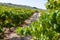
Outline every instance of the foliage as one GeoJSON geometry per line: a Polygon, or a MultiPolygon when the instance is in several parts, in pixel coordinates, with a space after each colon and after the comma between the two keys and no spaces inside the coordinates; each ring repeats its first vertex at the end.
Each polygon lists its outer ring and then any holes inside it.
{"type": "Polygon", "coordinates": [[[25,21],[23,20],[25,20],[31,16],[35,10],[34,9],[30,9],[20,8],[16,8],[5,6],[0,6],[0,10],[1,8],[0,13],[0,25],[3,27],[15,27],[19,25],[25,21]]]}
{"type": "MultiPolygon", "coordinates": [[[[32,22],[30,26],[24,27],[20,27],[16,29],[16,33],[20,35],[22,37],[27,36],[31,36],[33,40],[60,40],[60,5],[59,7],[60,3],[60,0],[48,0],[47,5],[46,3],[47,11],[41,11],[41,15],[39,19],[35,22],[32,22]],[[51,10],[48,10],[49,9],[51,10]]],[[[0,13],[0,25],[3,27],[9,27],[13,26],[17,27],[18,25],[19,24],[20,24],[26,19],[32,15],[32,11],[33,12],[35,11],[30,9],[16,8],[14,8],[10,7],[12,8],[4,6],[0,6],[0,10],[1,8],[0,13]]],[[[2,34],[3,32],[1,27],[1,29],[2,34]]]]}
{"type": "Polygon", "coordinates": [[[28,35],[32,36],[32,39],[35,40],[60,40],[60,5],[59,7],[60,3],[60,0],[48,0],[47,4],[46,5],[47,10],[45,11],[41,10],[40,12],[41,14],[40,18],[35,22],[33,22],[30,26],[23,28],[18,28],[16,29],[16,33],[23,36],[23,37],[26,36],[30,36],[28,35]],[[48,9],[49,9],[49,10],[48,11],[48,9]],[[21,30],[20,31],[20,29],[21,29],[21,30]],[[23,30],[23,31],[22,32],[22,30],[23,30]],[[28,32],[27,33],[27,31],[28,31],[28,32]]]}
{"type": "Polygon", "coordinates": [[[46,3],[46,8],[49,9],[60,9],[60,0],[48,0],[47,5],[46,3]]]}
{"type": "Polygon", "coordinates": [[[0,39],[3,39],[4,37],[4,31],[2,27],[0,25],[0,39]]]}
{"type": "Polygon", "coordinates": [[[51,11],[45,12],[43,15],[42,13],[38,21],[34,22],[31,22],[33,23],[29,26],[24,28],[17,28],[16,32],[18,32],[16,33],[23,37],[26,36],[30,36],[28,35],[33,36],[31,37],[35,40],[52,40],[56,39],[54,40],[58,39],[59,40],[60,36],[59,38],[60,32],[59,34],[60,30],[59,28],[60,28],[59,24],[60,26],[59,22],[60,24],[59,18],[60,20],[59,16],[60,12],[60,10],[55,10],[53,11],[49,12],[51,11]],[[57,35],[56,36],[56,34],[57,34],[57,35]],[[56,37],[56,38],[55,39],[55,37],[56,37]]]}
{"type": "Polygon", "coordinates": [[[29,17],[33,15],[33,11],[34,13],[35,9],[21,8],[13,7],[0,5],[0,38],[3,38],[4,37],[4,33],[3,28],[5,27],[10,28],[11,27],[15,27],[20,26],[20,23],[21,25],[24,21],[25,20],[29,18],[29,17]]]}

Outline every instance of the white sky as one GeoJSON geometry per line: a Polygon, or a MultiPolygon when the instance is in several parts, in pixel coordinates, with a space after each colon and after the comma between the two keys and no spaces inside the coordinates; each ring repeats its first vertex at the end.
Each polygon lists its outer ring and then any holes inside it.
{"type": "Polygon", "coordinates": [[[43,9],[47,9],[45,7],[45,2],[46,4],[47,0],[0,0],[0,2],[7,3],[11,3],[15,4],[24,5],[35,7],[43,9]]]}

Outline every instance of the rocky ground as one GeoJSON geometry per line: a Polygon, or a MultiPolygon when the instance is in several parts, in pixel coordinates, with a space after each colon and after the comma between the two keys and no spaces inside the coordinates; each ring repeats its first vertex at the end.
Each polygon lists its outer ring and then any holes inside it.
{"type": "MultiPolygon", "coordinates": [[[[5,30],[4,35],[4,40],[31,40],[32,39],[31,36],[25,37],[23,37],[23,38],[16,34],[15,29],[13,26],[12,28],[8,29],[10,28],[2,28],[5,30]]],[[[31,25],[30,24],[38,19],[40,15],[40,13],[34,13],[29,19],[25,20],[23,24],[20,25],[23,27],[31,25]]]]}

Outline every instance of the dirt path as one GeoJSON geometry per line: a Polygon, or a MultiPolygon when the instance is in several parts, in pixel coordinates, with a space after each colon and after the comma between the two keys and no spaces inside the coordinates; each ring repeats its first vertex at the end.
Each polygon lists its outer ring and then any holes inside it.
{"type": "MultiPolygon", "coordinates": [[[[26,37],[24,39],[23,38],[21,39],[19,35],[16,34],[14,30],[15,30],[13,27],[12,28],[10,28],[10,30],[8,28],[7,29],[5,28],[4,29],[6,29],[6,31],[5,31],[5,37],[4,40],[9,40],[10,39],[10,40],[30,40],[32,38],[29,36],[29,38],[28,37],[26,37]],[[30,39],[29,38],[30,38],[30,39]]],[[[24,21],[24,23],[23,24],[21,24],[22,27],[29,26],[32,22],[34,22],[34,21],[38,20],[39,17],[40,16],[40,13],[35,13],[30,18],[24,21]]]]}

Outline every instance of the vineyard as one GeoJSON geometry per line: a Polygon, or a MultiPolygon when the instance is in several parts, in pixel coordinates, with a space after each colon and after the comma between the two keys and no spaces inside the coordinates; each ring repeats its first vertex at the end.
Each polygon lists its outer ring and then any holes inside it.
{"type": "Polygon", "coordinates": [[[32,40],[60,40],[60,0],[47,0],[46,7],[47,9],[46,10],[39,10],[41,16],[38,19],[37,21],[31,23],[30,26],[22,27],[19,25],[22,24],[23,22],[34,14],[34,12],[36,12],[36,10],[33,9],[25,9],[25,8],[14,8],[14,7],[6,7],[6,6],[0,6],[0,34],[1,36],[0,36],[0,38],[3,38],[4,37],[4,30],[3,29],[5,26],[7,28],[15,27],[16,29],[15,31],[17,35],[19,35],[21,37],[31,36],[32,37],[32,40]],[[2,34],[2,35],[1,35],[2,34]]]}
{"type": "Polygon", "coordinates": [[[36,22],[32,22],[31,25],[24,28],[17,28],[16,33],[20,35],[22,37],[27,36],[31,36],[32,38],[32,40],[60,40],[60,5],[59,7],[60,3],[60,0],[48,0],[47,4],[46,5],[47,10],[45,11],[42,10],[40,11],[41,15],[37,21],[36,22]]]}
{"type": "Polygon", "coordinates": [[[4,30],[3,29],[5,26],[6,28],[17,27],[17,26],[20,26],[24,22],[24,20],[28,19],[30,16],[32,16],[35,10],[34,9],[26,9],[26,8],[13,8],[13,7],[9,7],[9,6],[2,6],[2,5],[0,5],[0,33],[2,33],[0,34],[1,35],[0,38],[4,36],[3,34],[4,34],[4,30]],[[1,34],[2,34],[2,35],[1,34]]]}

